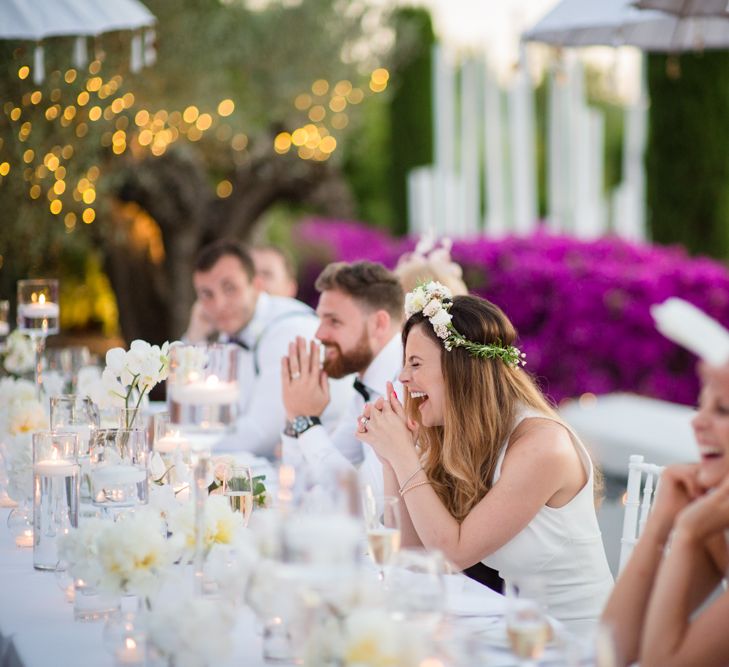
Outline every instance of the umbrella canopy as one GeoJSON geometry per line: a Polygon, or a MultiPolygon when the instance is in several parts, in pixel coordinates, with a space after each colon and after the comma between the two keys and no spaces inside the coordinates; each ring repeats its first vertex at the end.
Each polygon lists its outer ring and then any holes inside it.
{"type": "Polygon", "coordinates": [[[35,0],[31,3],[26,0],[1,0],[0,5],[0,39],[11,39],[39,41],[47,37],[62,36],[91,36],[117,30],[133,30],[154,25],[156,18],[139,0],[35,0]]]}
{"type": "Polygon", "coordinates": [[[635,46],[646,51],[663,52],[672,52],[709,49],[720,49],[729,47],[729,18],[687,17],[683,18],[656,11],[636,9],[628,0],[563,0],[523,36],[523,40],[543,42],[560,46],[577,47],[600,45],[613,46],[635,46]]]}
{"type": "Polygon", "coordinates": [[[726,0],[636,0],[633,5],[641,9],[654,9],[684,17],[689,16],[729,16],[729,2],[726,0]]]}

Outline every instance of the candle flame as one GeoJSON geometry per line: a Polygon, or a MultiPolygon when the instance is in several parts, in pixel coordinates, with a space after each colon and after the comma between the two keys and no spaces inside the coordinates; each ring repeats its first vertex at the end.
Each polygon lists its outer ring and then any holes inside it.
{"type": "Polygon", "coordinates": [[[132,650],[136,649],[137,645],[136,641],[134,639],[130,638],[126,638],[125,641],[125,645],[128,650],[132,650]]]}
{"type": "Polygon", "coordinates": [[[44,304],[46,300],[45,294],[42,294],[42,292],[38,298],[38,302],[41,304],[44,304]]]}
{"type": "Polygon", "coordinates": [[[217,385],[219,382],[219,378],[215,375],[210,375],[206,380],[206,384],[209,385],[217,385]]]}

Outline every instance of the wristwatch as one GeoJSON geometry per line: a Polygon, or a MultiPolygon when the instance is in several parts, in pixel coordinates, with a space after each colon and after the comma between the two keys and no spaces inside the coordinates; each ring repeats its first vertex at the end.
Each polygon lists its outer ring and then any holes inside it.
{"type": "Polygon", "coordinates": [[[317,416],[295,416],[292,420],[288,420],[284,430],[284,434],[291,437],[297,438],[310,428],[316,425],[321,425],[321,419],[317,416]]]}

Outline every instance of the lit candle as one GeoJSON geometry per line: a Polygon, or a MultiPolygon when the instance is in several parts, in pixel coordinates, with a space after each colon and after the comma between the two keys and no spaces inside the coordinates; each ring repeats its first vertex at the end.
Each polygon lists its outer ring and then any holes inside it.
{"type": "Polygon", "coordinates": [[[137,467],[132,465],[108,465],[106,466],[98,466],[92,469],[92,475],[94,486],[104,488],[115,486],[129,485],[144,482],[147,476],[146,469],[137,467]]]}
{"type": "Polygon", "coordinates": [[[115,652],[116,665],[144,665],[144,654],[133,638],[126,638],[124,642],[124,648],[117,649],[115,652]]]}
{"type": "Polygon", "coordinates": [[[79,468],[78,464],[66,460],[54,459],[46,459],[38,462],[34,464],[34,472],[39,475],[48,476],[73,476],[79,468]]]}
{"type": "Polygon", "coordinates": [[[51,301],[46,301],[45,294],[40,294],[37,301],[19,304],[19,312],[22,317],[39,319],[42,318],[57,318],[59,315],[59,305],[51,301]]]}
{"type": "Polygon", "coordinates": [[[196,381],[171,387],[172,399],[179,403],[201,405],[223,405],[236,403],[239,396],[238,386],[237,382],[222,382],[215,376],[210,376],[204,381],[196,381]]]}
{"type": "Polygon", "coordinates": [[[154,450],[162,454],[167,454],[177,451],[178,448],[183,450],[190,447],[187,440],[179,435],[179,432],[175,431],[156,440],[154,444],[154,450]]]}
{"type": "Polygon", "coordinates": [[[32,548],[34,545],[33,534],[33,530],[29,528],[26,528],[21,535],[16,536],[15,540],[16,546],[23,548],[32,548]]]}

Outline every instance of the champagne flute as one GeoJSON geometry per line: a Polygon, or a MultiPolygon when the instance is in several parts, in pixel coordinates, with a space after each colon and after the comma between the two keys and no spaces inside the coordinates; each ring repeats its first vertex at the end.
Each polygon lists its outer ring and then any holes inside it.
{"type": "Polygon", "coordinates": [[[544,609],[545,589],[544,579],[536,575],[529,574],[506,579],[506,617],[507,635],[512,651],[519,660],[522,667],[532,667],[536,665],[552,635],[551,627],[544,609]]]}
{"type": "Polygon", "coordinates": [[[240,512],[243,517],[244,525],[247,526],[253,509],[253,488],[251,471],[249,466],[236,464],[227,465],[224,472],[223,487],[224,496],[228,499],[234,512],[240,512]]]}
{"type": "Polygon", "coordinates": [[[365,494],[364,503],[364,512],[370,556],[375,564],[379,567],[379,579],[384,582],[385,569],[393,560],[400,548],[401,540],[401,520],[399,498],[392,496],[374,496],[371,492],[365,494]]]}

